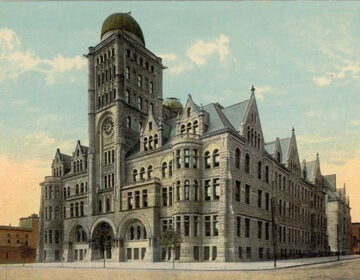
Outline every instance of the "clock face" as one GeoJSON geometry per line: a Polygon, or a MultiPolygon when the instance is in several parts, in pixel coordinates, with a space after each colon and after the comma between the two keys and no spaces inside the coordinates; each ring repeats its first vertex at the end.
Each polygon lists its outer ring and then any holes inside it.
{"type": "Polygon", "coordinates": [[[103,127],[104,133],[107,137],[108,136],[112,134],[114,125],[113,121],[109,118],[110,119],[107,119],[104,123],[103,127]]]}

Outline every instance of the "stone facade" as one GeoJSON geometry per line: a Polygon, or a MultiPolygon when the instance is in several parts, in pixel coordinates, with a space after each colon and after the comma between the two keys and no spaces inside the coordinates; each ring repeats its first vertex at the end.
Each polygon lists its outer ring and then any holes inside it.
{"type": "Polygon", "coordinates": [[[89,147],[83,146],[79,141],[72,156],[62,154],[58,148],[52,164],[52,174],[41,183],[40,232],[38,254],[38,261],[59,261],[62,257],[66,261],[96,260],[105,257],[114,261],[158,261],[175,259],[181,261],[243,261],[272,259],[275,249],[279,257],[283,258],[326,253],[328,248],[325,188],[318,156],[315,161],[300,164],[294,129],[290,137],[265,144],[253,87],[249,99],[225,108],[217,103],[204,106],[197,105],[190,96],[184,106],[173,98],[163,101],[162,84],[162,60],[146,48],[142,33],[134,19],[129,14],[113,14],[105,22],[102,29],[102,40],[97,46],[88,48],[88,123],[89,147]],[[162,249],[159,243],[161,233],[170,227],[181,234],[183,242],[173,255],[162,249]],[[104,252],[94,245],[99,235],[111,241],[104,252]]]}
{"type": "Polygon", "coordinates": [[[351,226],[351,253],[354,254],[360,254],[360,223],[356,222],[358,223],[352,223],[351,226]]]}

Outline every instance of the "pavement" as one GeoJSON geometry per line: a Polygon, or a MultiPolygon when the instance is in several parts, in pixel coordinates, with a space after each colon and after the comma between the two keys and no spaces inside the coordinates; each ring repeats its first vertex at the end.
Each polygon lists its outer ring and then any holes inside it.
{"type": "MultiPolygon", "coordinates": [[[[227,263],[221,262],[201,262],[193,263],[175,262],[175,270],[184,271],[249,271],[270,270],[288,268],[321,264],[325,264],[338,261],[337,256],[333,256],[329,257],[306,258],[294,259],[286,259],[277,260],[275,269],[274,265],[274,261],[250,262],[231,262],[227,263]]],[[[123,262],[118,262],[106,260],[105,267],[107,269],[145,270],[173,270],[173,264],[171,261],[165,262],[145,262],[141,261],[123,262]]],[[[103,261],[95,261],[93,262],[68,262],[60,263],[62,262],[50,263],[37,263],[25,264],[25,267],[44,268],[49,267],[60,268],[58,267],[71,268],[77,268],[96,269],[103,268],[103,261]]],[[[360,260],[360,255],[348,255],[344,256],[340,256],[340,262],[355,260],[360,260]]],[[[23,266],[23,264],[8,264],[9,267],[23,266]]]]}

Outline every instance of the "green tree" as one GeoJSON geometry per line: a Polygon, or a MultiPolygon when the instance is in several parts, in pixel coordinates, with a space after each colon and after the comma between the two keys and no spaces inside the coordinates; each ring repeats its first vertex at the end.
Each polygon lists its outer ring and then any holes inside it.
{"type": "Polygon", "coordinates": [[[175,249],[179,247],[183,240],[180,234],[172,229],[173,228],[168,228],[166,231],[161,234],[160,239],[160,246],[161,246],[167,250],[165,251],[171,250],[173,258],[173,270],[175,267],[175,249]]]}
{"type": "Polygon", "coordinates": [[[103,266],[105,269],[105,259],[107,254],[105,253],[110,252],[109,254],[111,254],[111,249],[113,241],[113,233],[112,229],[109,224],[105,223],[100,223],[102,224],[98,225],[91,241],[91,245],[93,249],[96,249],[100,251],[104,261],[103,266]]]}

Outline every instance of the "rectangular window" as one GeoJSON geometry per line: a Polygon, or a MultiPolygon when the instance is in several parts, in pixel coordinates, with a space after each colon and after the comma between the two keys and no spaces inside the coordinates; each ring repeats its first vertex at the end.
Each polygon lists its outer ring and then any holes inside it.
{"type": "Polygon", "coordinates": [[[262,206],[262,190],[258,190],[258,207],[261,208],[262,206]]]}
{"type": "Polygon", "coordinates": [[[144,190],[142,190],[142,197],[143,207],[148,207],[148,194],[146,189],[144,190]]]}
{"type": "Polygon", "coordinates": [[[268,240],[269,240],[270,232],[270,225],[267,221],[265,224],[265,239],[268,240]]]}
{"type": "Polygon", "coordinates": [[[142,76],[140,75],[138,75],[137,84],[139,87],[142,87],[142,76]]]}
{"type": "Polygon", "coordinates": [[[211,216],[205,216],[205,236],[211,236],[211,216]]]}
{"type": "Polygon", "coordinates": [[[185,168],[189,168],[190,166],[190,162],[189,162],[190,160],[189,149],[184,149],[184,164],[185,168]]]}
{"type": "Polygon", "coordinates": [[[198,165],[198,151],[199,150],[195,149],[193,151],[193,168],[194,168],[196,169],[198,165]]]}
{"type": "Polygon", "coordinates": [[[185,236],[189,236],[190,232],[190,216],[184,216],[184,234],[185,236]]]}
{"type": "Polygon", "coordinates": [[[149,85],[149,92],[151,95],[154,91],[153,82],[150,82],[149,85]]]}
{"type": "Polygon", "coordinates": [[[140,97],[138,97],[138,109],[140,110],[144,109],[143,108],[142,98],[140,97]]]}
{"type": "Polygon", "coordinates": [[[250,220],[249,218],[245,218],[245,238],[250,238],[250,220]]]}
{"type": "Polygon", "coordinates": [[[236,226],[237,230],[237,236],[240,237],[241,235],[241,217],[237,216],[237,228],[236,226]]]}
{"type": "Polygon", "coordinates": [[[210,184],[210,180],[205,180],[204,188],[205,192],[204,196],[206,201],[212,200],[211,199],[211,195],[210,184]]]}
{"type": "Polygon", "coordinates": [[[246,247],[246,256],[249,260],[251,257],[251,247],[246,247]]]}
{"type": "Polygon", "coordinates": [[[50,230],[48,231],[49,235],[48,238],[49,236],[49,244],[52,244],[52,239],[53,241],[52,234],[52,230],[50,230]]]}
{"type": "Polygon", "coordinates": [[[217,246],[212,246],[212,260],[216,260],[217,256],[217,246]]]}
{"type": "Polygon", "coordinates": [[[198,236],[198,216],[193,216],[193,236],[196,236],[194,237],[198,236]]]}
{"type": "Polygon", "coordinates": [[[135,208],[140,208],[140,191],[135,191],[135,208]]]}
{"type": "Polygon", "coordinates": [[[127,248],[127,258],[128,260],[132,259],[132,248],[127,248]]]}
{"type": "Polygon", "coordinates": [[[170,207],[173,203],[173,188],[171,187],[169,187],[169,205],[170,207]]]}
{"type": "Polygon", "coordinates": [[[269,193],[265,193],[265,208],[268,212],[270,209],[270,195],[269,193]]]}
{"type": "Polygon", "coordinates": [[[219,216],[215,215],[213,217],[213,236],[218,236],[218,217],[219,216]]]}
{"type": "Polygon", "coordinates": [[[246,204],[250,204],[250,185],[245,185],[245,202],[246,204]]]}
{"type": "Polygon", "coordinates": [[[126,79],[129,80],[130,80],[130,68],[128,67],[126,67],[126,79]]]}
{"type": "Polygon", "coordinates": [[[176,232],[180,234],[181,232],[181,218],[180,216],[176,216],[176,232]]]}
{"type": "Polygon", "coordinates": [[[139,248],[134,248],[134,258],[135,260],[139,259],[139,248]]]}
{"type": "Polygon", "coordinates": [[[61,231],[57,230],[55,232],[55,243],[58,244],[60,243],[60,232],[61,231]]]}
{"type": "Polygon", "coordinates": [[[219,200],[220,193],[219,188],[219,178],[215,178],[214,180],[213,178],[213,199],[215,200],[219,200]]]}
{"type": "Polygon", "coordinates": [[[238,258],[241,259],[242,257],[242,247],[238,247],[238,258]]]}
{"type": "Polygon", "coordinates": [[[210,247],[208,246],[204,246],[204,257],[203,255],[204,260],[209,260],[210,258],[210,247]]]}
{"type": "Polygon", "coordinates": [[[199,251],[199,246],[194,246],[193,249],[193,254],[194,260],[200,260],[199,251]]]}
{"type": "Polygon", "coordinates": [[[133,203],[132,192],[128,192],[128,209],[132,209],[133,207],[133,203]]]}
{"type": "Polygon", "coordinates": [[[237,180],[235,182],[235,200],[240,202],[240,199],[241,195],[240,197],[241,187],[241,182],[237,180]]]}
{"type": "Polygon", "coordinates": [[[162,199],[163,203],[162,204],[163,206],[167,206],[167,188],[163,188],[162,191],[162,199]]]}
{"type": "Polygon", "coordinates": [[[162,232],[166,232],[167,228],[167,220],[162,220],[162,232]]]}
{"type": "Polygon", "coordinates": [[[258,221],[258,239],[262,239],[262,221],[258,221]]]}
{"type": "Polygon", "coordinates": [[[181,162],[180,159],[181,161],[180,151],[181,150],[176,150],[176,164],[177,168],[181,168],[181,162]]]}
{"type": "Polygon", "coordinates": [[[262,259],[263,259],[263,252],[264,250],[261,246],[259,249],[259,258],[262,259]]]}

